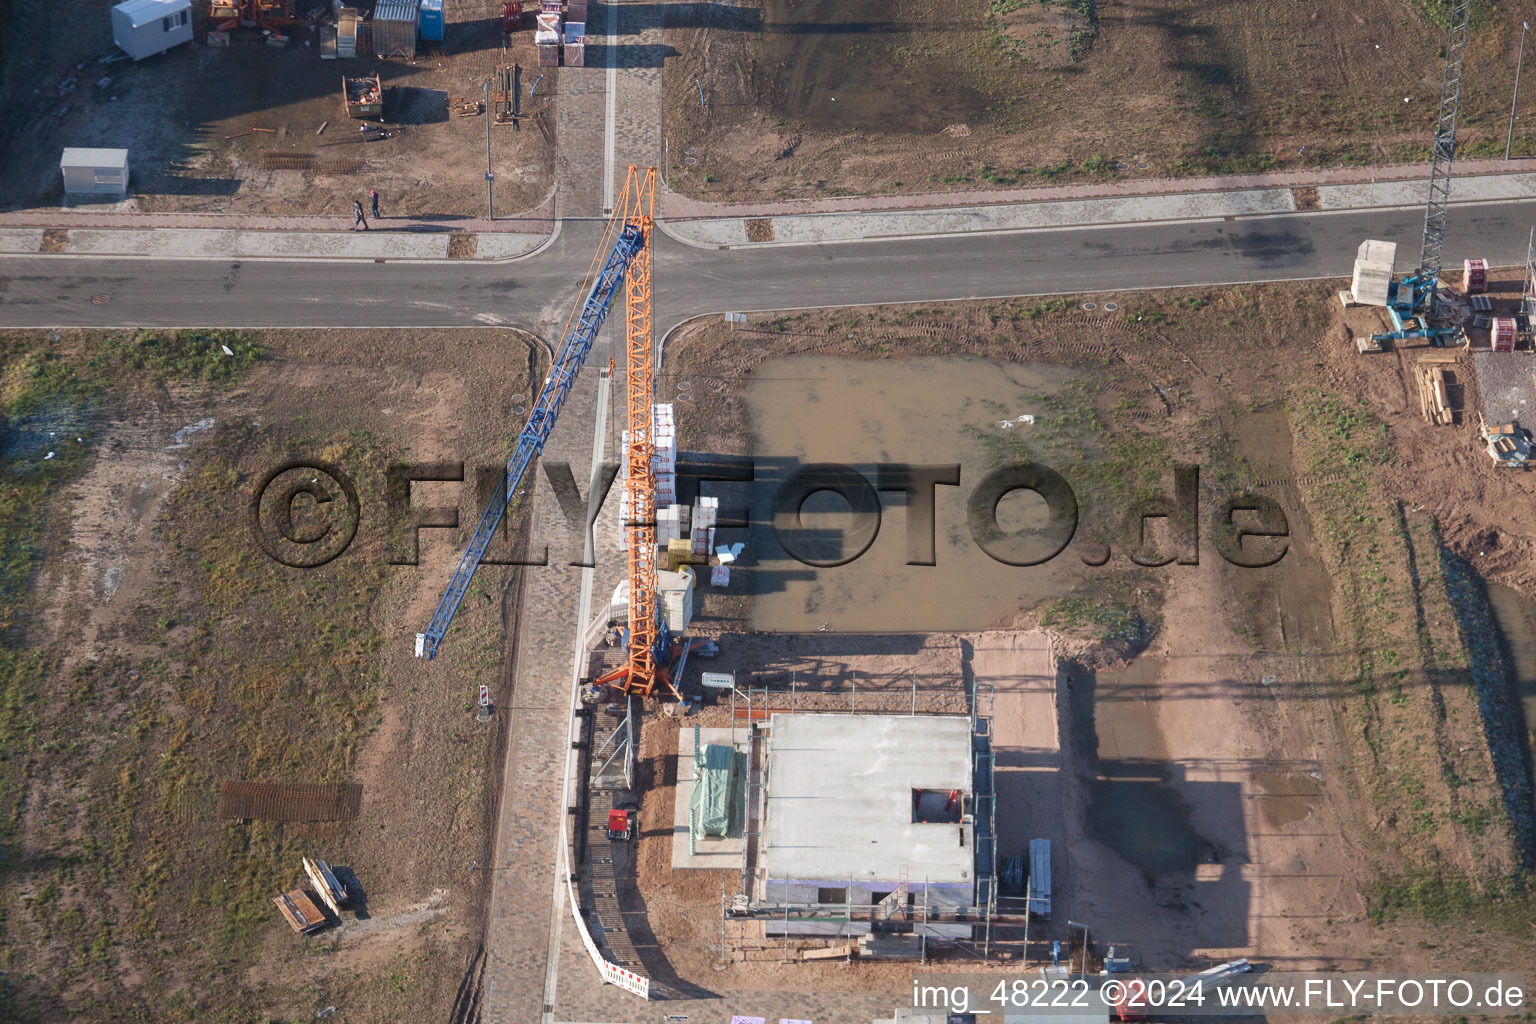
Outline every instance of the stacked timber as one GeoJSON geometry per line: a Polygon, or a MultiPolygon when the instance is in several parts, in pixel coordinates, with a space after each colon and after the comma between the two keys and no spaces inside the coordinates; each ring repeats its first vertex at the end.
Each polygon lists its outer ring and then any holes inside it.
{"type": "Polygon", "coordinates": [[[1426,357],[1415,365],[1415,373],[1422,414],[1426,421],[1434,425],[1454,425],[1455,413],[1449,400],[1446,364],[1453,360],[1426,357]]]}

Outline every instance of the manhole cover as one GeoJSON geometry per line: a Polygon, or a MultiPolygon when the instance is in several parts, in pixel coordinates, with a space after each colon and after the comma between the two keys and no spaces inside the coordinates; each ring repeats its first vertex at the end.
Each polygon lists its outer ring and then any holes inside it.
{"type": "Polygon", "coordinates": [[[685,155],[692,155],[696,154],[696,147],[691,146],[684,149],[685,155]]]}
{"type": "Polygon", "coordinates": [[[538,179],[538,175],[525,175],[524,178],[525,183],[537,183],[538,179]]]}
{"type": "Polygon", "coordinates": [[[695,157],[688,156],[683,159],[686,166],[695,166],[697,162],[695,157]]]}
{"type": "Polygon", "coordinates": [[[1114,166],[1117,171],[1124,171],[1129,169],[1129,164],[1123,161],[1117,161],[1114,166]]]}
{"type": "Polygon", "coordinates": [[[1082,304],[1082,309],[1085,311],[1093,311],[1097,309],[1096,303],[1090,302],[1086,302],[1082,304]]]}
{"type": "Polygon", "coordinates": [[[689,391],[691,388],[691,382],[686,380],[677,382],[677,390],[681,392],[689,391]]]}
{"type": "Polygon", "coordinates": [[[1139,160],[1136,164],[1137,169],[1141,170],[1145,170],[1149,167],[1148,163],[1139,160]]]}
{"type": "Polygon", "coordinates": [[[91,302],[98,305],[105,304],[111,301],[111,296],[108,294],[99,294],[92,297],[91,302]]]}
{"type": "Polygon", "coordinates": [[[1103,307],[1105,311],[1110,312],[1117,311],[1119,307],[1116,303],[1110,302],[1106,302],[1103,307]]]}
{"type": "Polygon", "coordinates": [[[674,401],[691,401],[691,394],[687,392],[680,392],[674,397],[674,401]]]}

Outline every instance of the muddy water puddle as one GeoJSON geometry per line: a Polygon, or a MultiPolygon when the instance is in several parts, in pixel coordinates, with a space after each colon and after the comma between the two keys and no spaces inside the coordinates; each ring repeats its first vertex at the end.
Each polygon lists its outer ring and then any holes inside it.
{"type": "Polygon", "coordinates": [[[1321,780],[1306,772],[1268,771],[1255,774],[1254,781],[1260,797],[1259,806],[1260,813],[1267,827],[1278,828],[1301,821],[1311,814],[1319,804],[1323,791],[1321,780]]]}
{"type": "MultiPolygon", "coordinates": [[[[997,455],[988,453],[988,437],[1032,430],[1019,416],[1045,416],[1041,397],[1071,380],[1070,370],[1002,364],[979,359],[856,360],[797,357],[768,363],[754,376],[749,395],[758,483],[752,488],[753,560],[748,573],[754,597],[752,626],[769,631],[947,631],[979,629],[1010,622],[1020,611],[1069,590],[1077,560],[1071,548],[1041,566],[1015,566],[996,561],[978,546],[968,524],[966,503],[977,482],[997,465],[997,455]],[[960,465],[959,486],[934,486],[931,565],[908,564],[914,553],[927,558],[927,536],[909,537],[909,507],[902,491],[878,491],[879,511],[868,548],[843,565],[809,565],[789,554],[774,531],[773,498],[780,484],[802,466],[813,463],[838,463],[853,468],[873,485],[880,464],[960,465]]],[[[798,529],[823,562],[856,554],[868,534],[870,516],[856,519],[846,499],[823,489],[803,504],[798,529]]],[[[1044,524],[1044,501],[1018,491],[997,506],[998,526],[1009,530],[1044,524]]]]}

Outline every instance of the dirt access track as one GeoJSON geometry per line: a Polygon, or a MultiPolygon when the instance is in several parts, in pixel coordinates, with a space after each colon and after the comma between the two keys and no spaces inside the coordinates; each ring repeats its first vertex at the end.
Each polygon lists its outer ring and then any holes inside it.
{"type": "Polygon", "coordinates": [[[319,25],[334,24],[329,2],[299,0],[286,48],[269,47],[257,29],[235,29],[226,48],[206,46],[207,4],[194,2],[194,41],[141,61],[99,62],[114,51],[107,0],[11,0],[16,17],[8,24],[4,78],[0,78],[0,140],[6,156],[0,167],[0,200],[7,208],[56,207],[63,198],[58,163],[62,147],[127,147],[130,152],[130,197],[125,204],[104,204],[101,209],[350,216],[353,201],[379,190],[383,215],[452,218],[485,215],[486,118],[458,116],[449,110],[450,97],[484,101],[483,83],[506,63],[522,66],[522,128],[493,126],[491,159],[497,210],[502,216],[538,207],[552,189],[555,74],[548,75],[531,101],[528,94],[539,73],[530,31],[516,33],[504,49],[497,6],[448,4],[445,42],[423,42],[416,58],[321,60],[319,25]],[[341,78],[374,73],[382,78],[387,139],[365,142],[342,106],[341,78]],[[272,169],[265,153],[282,154],[290,166],[303,167],[305,154],[314,157],[314,169],[272,169]]]}
{"type": "MultiPolygon", "coordinates": [[[[1100,181],[1419,161],[1426,158],[1440,95],[1446,28],[1425,15],[1442,5],[1393,0],[1327,5],[1299,2],[1213,4],[1191,0],[958,0],[750,0],[737,6],[669,7],[667,41],[680,55],[666,62],[664,78],[669,183],[681,193],[717,200],[902,193],[1074,181],[1100,181]]],[[[1523,12],[1516,4],[1474,4],[1458,127],[1458,156],[1502,155],[1523,12]]],[[[1522,115],[1515,138],[1515,154],[1536,154],[1534,126],[1522,115]]]]}

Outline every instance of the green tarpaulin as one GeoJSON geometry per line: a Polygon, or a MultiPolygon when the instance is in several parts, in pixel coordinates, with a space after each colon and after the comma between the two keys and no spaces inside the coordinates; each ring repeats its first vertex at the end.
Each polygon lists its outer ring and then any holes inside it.
{"type": "Polygon", "coordinates": [[[699,835],[728,836],[732,830],[732,815],[739,757],[729,745],[709,744],[704,746],[697,764],[691,802],[693,825],[699,835]]]}

